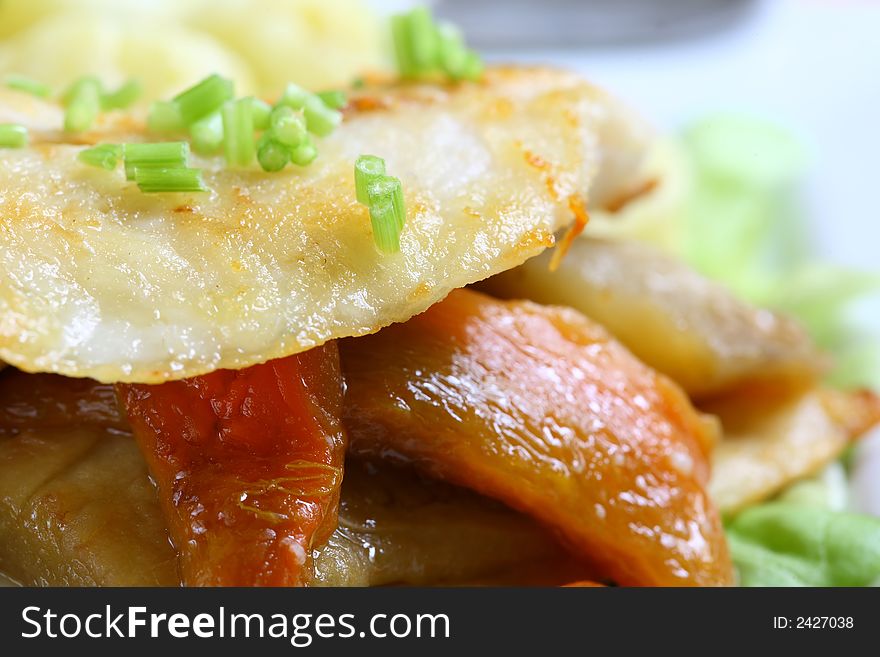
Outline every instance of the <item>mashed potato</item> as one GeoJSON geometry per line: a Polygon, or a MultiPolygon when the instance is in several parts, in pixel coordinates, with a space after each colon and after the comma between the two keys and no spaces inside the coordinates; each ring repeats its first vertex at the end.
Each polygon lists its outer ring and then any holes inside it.
{"type": "Polygon", "coordinates": [[[143,81],[146,99],[169,96],[214,71],[235,79],[239,92],[275,95],[290,80],[311,88],[342,86],[364,71],[380,69],[387,60],[381,23],[363,0],[241,0],[172,2],[168,0],[0,0],[0,73],[24,73],[59,89],[86,72],[100,76],[109,85],[134,77],[143,81]]]}

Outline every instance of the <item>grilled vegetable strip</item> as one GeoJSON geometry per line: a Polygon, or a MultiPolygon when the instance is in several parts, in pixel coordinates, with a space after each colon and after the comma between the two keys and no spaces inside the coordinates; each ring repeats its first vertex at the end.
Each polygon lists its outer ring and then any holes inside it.
{"type": "Polygon", "coordinates": [[[182,581],[188,585],[301,585],[308,579],[311,548],[325,540],[335,528],[346,438],[340,420],[343,389],[336,346],[332,343],[300,354],[237,371],[219,370],[207,375],[156,385],[118,385],[117,391],[158,488],[172,540],[179,551],[182,581]]]}
{"type": "Polygon", "coordinates": [[[497,301],[473,292],[460,290],[406,323],[391,326],[372,336],[343,342],[341,353],[348,389],[345,413],[353,454],[403,456],[435,476],[496,498],[539,519],[557,532],[577,554],[593,562],[603,575],[623,585],[715,585],[731,583],[731,567],[718,516],[704,489],[708,474],[707,452],[714,433],[676,385],[639,362],[597,325],[571,310],[497,301]]]}

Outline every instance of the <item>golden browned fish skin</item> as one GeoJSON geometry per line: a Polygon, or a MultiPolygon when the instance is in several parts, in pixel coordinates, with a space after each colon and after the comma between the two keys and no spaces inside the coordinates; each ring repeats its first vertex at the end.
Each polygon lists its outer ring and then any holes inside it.
{"type": "MultiPolygon", "coordinates": [[[[639,138],[614,139],[615,158],[603,157],[603,147],[625,124],[604,94],[570,74],[544,69],[491,69],[481,83],[446,86],[403,84],[368,93],[378,108],[349,110],[340,128],[317,144],[321,155],[311,166],[269,174],[256,167],[240,170],[227,167],[221,158],[191,158],[191,166],[202,168],[211,192],[202,194],[143,194],[117,170],[112,172],[78,163],[77,155],[88,143],[154,140],[135,117],[117,113],[105,114],[93,130],[71,137],[62,133],[59,108],[8,90],[0,90],[0,121],[27,122],[33,139],[30,148],[5,151],[0,161],[0,320],[0,359],[27,371],[48,371],[111,382],[155,383],[225,369],[238,369],[312,348],[336,337],[366,334],[422,311],[454,289],[514,266],[554,244],[554,232],[572,222],[571,198],[586,197],[603,160],[621,171],[642,152],[639,138]],[[353,168],[357,156],[368,153],[385,158],[388,172],[402,180],[408,214],[399,254],[382,255],[374,247],[368,210],[355,199],[353,168]]],[[[613,181],[605,180],[602,195],[613,194],[613,181]]]]}

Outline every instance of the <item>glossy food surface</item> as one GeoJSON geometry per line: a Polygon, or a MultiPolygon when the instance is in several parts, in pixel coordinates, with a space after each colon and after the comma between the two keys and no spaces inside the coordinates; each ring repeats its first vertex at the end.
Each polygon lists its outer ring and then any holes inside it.
{"type": "Polygon", "coordinates": [[[530,519],[474,492],[419,475],[408,468],[349,458],[342,488],[338,528],[325,545],[316,551],[314,584],[328,586],[427,585],[490,582],[499,577],[512,584],[553,583],[590,574],[585,565],[571,558],[549,532],[530,519]]]}
{"type": "Polygon", "coordinates": [[[229,168],[221,158],[190,158],[212,191],[199,194],[144,194],[125,180],[120,166],[112,173],[77,162],[77,154],[91,143],[154,140],[138,117],[112,113],[103,115],[92,132],[64,135],[60,109],[17,92],[0,88],[0,122],[24,123],[31,129],[31,147],[4,150],[0,159],[0,345],[0,358],[26,371],[49,371],[113,382],[159,383],[225,368],[237,369],[306,350],[336,337],[366,334],[422,311],[454,289],[517,265],[554,243],[554,232],[574,220],[569,200],[586,196],[596,202],[633,183],[632,167],[642,150],[638,132],[609,98],[574,75],[543,69],[492,69],[482,83],[447,86],[402,84],[356,92],[339,129],[316,145],[321,155],[311,166],[267,174],[254,165],[244,169],[229,168]],[[374,246],[368,209],[356,201],[353,166],[361,153],[384,157],[388,172],[402,180],[407,216],[399,253],[383,256],[374,246]],[[608,166],[599,189],[590,190],[600,162],[608,166]],[[617,154],[605,158],[605,144],[612,144],[617,154]]]}
{"type": "Polygon", "coordinates": [[[9,369],[0,374],[0,570],[24,585],[77,586],[172,586],[178,584],[177,559],[168,537],[144,460],[117,411],[112,387],[91,381],[69,379],[55,375],[29,375],[9,369]]]}
{"type": "Polygon", "coordinates": [[[646,245],[633,242],[615,242],[584,238],[577,240],[554,273],[548,270],[549,255],[537,257],[484,283],[483,287],[493,294],[507,298],[526,298],[537,302],[567,305],[602,323],[640,359],[677,381],[691,396],[703,398],[757,385],[773,387],[808,388],[822,370],[822,361],[806,332],[790,318],[743,302],[718,283],[708,280],[683,264],[646,245]]]}
{"type": "Polygon", "coordinates": [[[718,516],[704,488],[708,478],[708,455],[714,435],[710,424],[691,407],[685,395],[671,382],[640,363],[599,326],[569,309],[540,307],[530,303],[503,303],[471,291],[458,290],[423,314],[367,338],[342,342],[341,354],[347,382],[346,419],[353,453],[410,460],[431,474],[498,499],[537,518],[558,534],[576,554],[596,565],[602,577],[627,585],[718,585],[731,583],[731,567],[718,516]]]}
{"type": "MultiPolygon", "coordinates": [[[[123,418],[118,414],[111,385],[53,375],[30,375],[10,370],[0,376],[0,572],[25,585],[62,585],[175,586],[180,583],[176,552],[171,546],[154,486],[149,481],[146,463],[123,418]]],[[[340,497],[339,524],[327,543],[313,550],[313,571],[308,574],[312,586],[409,584],[418,585],[467,583],[554,584],[590,575],[585,566],[570,558],[548,532],[528,518],[473,492],[420,476],[403,468],[358,461],[347,462],[340,497]]]]}
{"type": "Polygon", "coordinates": [[[204,376],[152,386],[119,384],[117,388],[135,435],[158,486],[160,499],[173,542],[179,553],[182,579],[186,585],[301,585],[309,580],[311,551],[335,530],[346,440],[340,419],[343,388],[336,346],[332,343],[309,351],[239,371],[221,370],[204,376]]]}

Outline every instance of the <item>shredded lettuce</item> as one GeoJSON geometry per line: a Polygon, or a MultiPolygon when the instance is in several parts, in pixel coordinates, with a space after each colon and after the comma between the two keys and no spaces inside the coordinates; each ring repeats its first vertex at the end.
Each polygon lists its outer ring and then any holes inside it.
{"type": "Polygon", "coordinates": [[[828,510],[804,504],[773,502],[745,510],[728,525],[727,536],[742,586],[869,586],[880,580],[880,518],[828,510]]]}
{"type": "Polygon", "coordinates": [[[682,241],[684,257],[702,273],[722,281],[742,297],[756,304],[781,310],[801,320],[817,343],[833,356],[835,366],[828,376],[834,385],[880,387],[880,327],[853,320],[851,309],[862,299],[880,294],[880,274],[854,271],[817,261],[804,215],[798,208],[797,184],[807,164],[806,152],[792,136],[774,125],[754,119],[722,115],[699,121],[684,131],[683,142],[692,162],[694,192],[687,207],[687,231],[682,241]]]}

